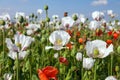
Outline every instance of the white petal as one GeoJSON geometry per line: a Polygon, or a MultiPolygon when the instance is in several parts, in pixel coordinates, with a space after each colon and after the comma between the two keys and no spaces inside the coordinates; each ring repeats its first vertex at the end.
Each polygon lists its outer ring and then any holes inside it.
{"type": "Polygon", "coordinates": [[[14,60],[17,58],[17,52],[10,51],[8,54],[9,57],[14,60]]]}
{"type": "Polygon", "coordinates": [[[113,76],[109,76],[104,80],[118,80],[113,76]]]}
{"type": "Polygon", "coordinates": [[[23,47],[22,45],[22,50],[23,50],[29,46],[34,40],[35,39],[28,36],[27,35],[23,43],[22,42],[23,47]]]}
{"type": "Polygon", "coordinates": [[[95,60],[91,58],[83,58],[83,68],[88,69],[88,70],[92,68],[94,64],[95,60]]]}
{"type": "Polygon", "coordinates": [[[27,52],[26,51],[22,51],[20,52],[19,53],[19,59],[23,59],[27,56],[27,52]]]}
{"type": "Polygon", "coordinates": [[[48,50],[54,47],[51,46],[47,46],[46,45],[45,50],[48,50]]]}
{"type": "Polygon", "coordinates": [[[5,73],[4,76],[4,80],[12,80],[12,76],[14,76],[10,73],[5,73]]]}
{"type": "Polygon", "coordinates": [[[106,50],[105,52],[104,50],[104,55],[100,58],[104,58],[107,57],[112,51],[113,53],[113,45],[111,44],[106,50]]]}
{"type": "Polygon", "coordinates": [[[75,21],[70,17],[69,16],[67,17],[62,18],[62,23],[64,27],[67,25],[69,25],[69,27],[72,27],[75,21]]]}
{"type": "Polygon", "coordinates": [[[14,44],[12,43],[11,39],[7,38],[6,37],[6,42],[8,49],[14,51],[18,51],[19,48],[14,44]]]}
{"type": "Polygon", "coordinates": [[[93,49],[94,49],[93,45],[91,41],[87,41],[86,46],[85,45],[86,52],[89,57],[90,57],[94,56],[92,55],[93,53],[93,49]]]}

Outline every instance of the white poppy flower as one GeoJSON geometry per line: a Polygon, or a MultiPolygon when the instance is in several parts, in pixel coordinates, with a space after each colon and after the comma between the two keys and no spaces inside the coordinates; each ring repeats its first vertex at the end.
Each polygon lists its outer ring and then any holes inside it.
{"type": "Polygon", "coordinates": [[[99,40],[95,40],[93,41],[89,41],[86,43],[86,47],[85,47],[87,55],[90,57],[94,57],[103,58],[107,57],[112,51],[113,53],[113,46],[114,45],[110,44],[111,45],[106,48],[107,44],[105,41],[99,40]]]}
{"type": "Polygon", "coordinates": [[[18,19],[20,16],[25,17],[25,13],[21,12],[16,12],[15,18],[18,19]]]}
{"type": "Polygon", "coordinates": [[[82,53],[78,52],[76,55],[76,57],[77,61],[81,61],[82,59],[82,53]]]}
{"type": "Polygon", "coordinates": [[[118,80],[113,76],[109,76],[104,80],[118,80]]]}
{"type": "Polygon", "coordinates": [[[83,58],[83,68],[87,69],[87,70],[91,69],[94,65],[95,60],[91,58],[83,58]]]}
{"type": "Polygon", "coordinates": [[[8,73],[5,73],[4,76],[4,80],[12,80],[12,74],[8,73]]]}
{"type": "Polygon", "coordinates": [[[107,14],[111,17],[112,17],[112,18],[116,16],[116,14],[112,12],[114,11],[112,10],[107,10],[107,14]]]}
{"type": "Polygon", "coordinates": [[[58,19],[60,17],[57,15],[53,15],[52,18],[54,19],[58,19]]]}
{"type": "Polygon", "coordinates": [[[84,15],[82,14],[81,13],[79,17],[80,21],[80,22],[85,23],[86,19],[84,15]]]}
{"type": "Polygon", "coordinates": [[[100,25],[102,24],[98,21],[91,21],[89,25],[89,29],[93,30],[97,30],[95,29],[102,27],[100,25]]]}
{"type": "Polygon", "coordinates": [[[66,31],[61,30],[57,30],[57,31],[52,32],[49,38],[49,40],[54,46],[53,47],[49,46],[46,47],[46,49],[48,49],[52,48],[56,50],[61,50],[61,49],[66,47],[62,47],[65,45],[69,42],[70,36],[66,31]]]}
{"type": "Polygon", "coordinates": [[[62,24],[66,29],[66,27],[71,28],[73,25],[75,21],[70,17],[69,16],[67,17],[63,17],[62,20],[62,24]]]}
{"type": "Polygon", "coordinates": [[[112,30],[116,27],[111,26],[107,26],[107,30],[110,31],[108,30],[112,30]]]}
{"type": "Polygon", "coordinates": [[[116,24],[120,26],[120,22],[119,22],[116,24]]]}
{"type": "Polygon", "coordinates": [[[11,20],[10,15],[7,13],[6,13],[2,15],[1,14],[0,19],[7,21],[7,20],[11,20]]]}
{"type": "Polygon", "coordinates": [[[27,52],[25,51],[28,46],[34,41],[34,39],[28,36],[26,36],[22,34],[17,33],[17,35],[16,33],[14,37],[15,41],[15,44],[12,43],[11,39],[7,38],[6,39],[6,43],[9,50],[8,56],[13,59],[15,60],[17,58],[17,54],[19,54],[19,59],[22,59],[26,56],[27,52]]]}
{"type": "Polygon", "coordinates": [[[42,9],[38,9],[37,12],[38,14],[42,14],[43,12],[43,10],[42,9]]]}
{"type": "Polygon", "coordinates": [[[52,18],[53,18],[53,22],[55,22],[55,23],[59,21],[59,16],[57,15],[53,15],[52,18]]]}
{"type": "Polygon", "coordinates": [[[107,10],[107,14],[109,15],[113,14],[113,10],[107,10]]]}
{"type": "Polygon", "coordinates": [[[38,24],[28,24],[30,25],[26,26],[28,36],[29,35],[31,35],[32,34],[39,29],[40,29],[40,25],[38,24]]]}
{"type": "Polygon", "coordinates": [[[97,21],[99,21],[104,18],[104,13],[103,12],[95,11],[92,13],[92,18],[97,21]]]}

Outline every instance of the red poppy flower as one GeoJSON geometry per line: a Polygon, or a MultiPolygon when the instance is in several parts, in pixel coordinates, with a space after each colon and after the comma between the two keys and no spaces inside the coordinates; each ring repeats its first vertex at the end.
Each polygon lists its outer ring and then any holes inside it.
{"type": "Polygon", "coordinates": [[[96,31],[96,36],[101,36],[103,33],[101,29],[97,30],[96,31]]]}
{"type": "Polygon", "coordinates": [[[60,62],[66,64],[64,65],[68,65],[68,60],[66,59],[67,58],[61,57],[59,59],[60,62]]]}
{"type": "Polygon", "coordinates": [[[76,35],[78,38],[80,36],[80,32],[77,32],[76,35]]]}
{"type": "Polygon", "coordinates": [[[50,66],[48,66],[44,68],[41,70],[42,69],[38,69],[38,75],[40,80],[48,80],[52,79],[57,80],[56,74],[57,76],[58,72],[58,69],[54,67],[50,66]]]}
{"type": "Polygon", "coordinates": [[[105,42],[109,45],[112,43],[112,40],[109,39],[105,42]]]}
{"type": "Polygon", "coordinates": [[[83,38],[79,38],[78,41],[80,43],[84,43],[84,39],[83,38]]]}
{"type": "Polygon", "coordinates": [[[68,49],[72,49],[72,47],[73,47],[71,43],[67,43],[69,44],[66,44],[66,46],[68,49]]]}
{"type": "Polygon", "coordinates": [[[112,35],[113,31],[109,31],[108,34],[109,36],[112,35]]]}
{"type": "Polygon", "coordinates": [[[114,32],[113,34],[113,38],[116,39],[118,39],[118,35],[119,37],[118,33],[114,32]]]}
{"type": "Polygon", "coordinates": [[[70,30],[66,30],[67,33],[71,36],[72,36],[72,31],[70,30]]]}

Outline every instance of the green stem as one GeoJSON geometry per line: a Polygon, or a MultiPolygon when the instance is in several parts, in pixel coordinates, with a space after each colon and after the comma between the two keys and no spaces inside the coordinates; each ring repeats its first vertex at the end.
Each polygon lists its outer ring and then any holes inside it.
{"type": "Polygon", "coordinates": [[[110,69],[111,73],[110,73],[112,76],[113,72],[112,74],[113,62],[113,54],[111,54],[111,71],[110,69]]]}
{"type": "MultiPolygon", "coordinates": [[[[30,63],[30,66],[30,80],[32,80],[32,67],[30,63]]],[[[31,55],[30,56],[30,62],[31,64],[32,62],[32,55],[31,55]]],[[[30,53],[31,54],[31,51],[30,53]]]]}
{"type": "Polygon", "coordinates": [[[96,60],[94,68],[94,80],[96,80],[96,74],[97,64],[97,60],[96,60]]]}
{"type": "Polygon", "coordinates": [[[108,63],[108,75],[110,75],[110,63],[108,63]]]}
{"type": "Polygon", "coordinates": [[[46,10],[46,19],[48,16],[48,10],[46,10]]]}
{"type": "Polygon", "coordinates": [[[17,75],[16,80],[19,80],[19,54],[17,52],[17,75]]]}
{"type": "Polygon", "coordinates": [[[85,80],[83,78],[83,53],[82,56],[82,64],[81,68],[82,66],[81,71],[81,80],[85,80]]]}
{"type": "MultiPolygon", "coordinates": [[[[6,59],[5,58],[5,29],[3,27],[2,31],[3,29],[3,59],[6,59]]],[[[5,65],[5,61],[3,60],[3,65],[0,66],[2,67],[3,69],[5,65]]],[[[3,72],[3,71],[2,68],[0,73],[2,76],[3,72]]]]}

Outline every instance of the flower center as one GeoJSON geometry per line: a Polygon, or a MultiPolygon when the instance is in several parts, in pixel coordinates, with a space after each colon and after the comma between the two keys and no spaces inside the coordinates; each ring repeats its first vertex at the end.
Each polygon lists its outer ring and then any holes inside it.
{"type": "Polygon", "coordinates": [[[96,48],[94,48],[93,52],[93,56],[96,57],[99,55],[99,50],[96,48]]]}
{"type": "Polygon", "coordinates": [[[56,45],[62,45],[62,39],[56,39],[55,44],[56,45]]]}
{"type": "Polygon", "coordinates": [[[21,44],[19,43],[17,43],[16,46],[20,48],[21,48],[21,44]]]}

